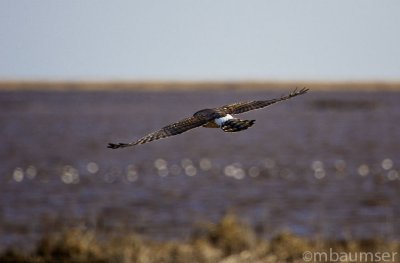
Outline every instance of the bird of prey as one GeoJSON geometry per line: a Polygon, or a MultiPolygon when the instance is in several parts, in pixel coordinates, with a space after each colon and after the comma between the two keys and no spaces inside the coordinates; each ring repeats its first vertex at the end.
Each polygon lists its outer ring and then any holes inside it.
{"type": "Polygon", "coordinates": [[[292,98],[299,95],[305,94],[308,90],[306,87],[299,90],[296,89],[289,94],[276,99],[241,102],[225,105],[221,107],[209,109],[205,109],[198,111],[191,116],[182,120],[166,126],[157,131],[151,133],[136,141],[125,143],[109,143],[107,148],[115,149],[138,145],[179,134],[200,126],[208,128],[220,128],[225,132],[236,132],[248,129],[250,127],[254,124],[255,120],[243,120],[236,118],[232,115],[263,108],[272,104],[292,98]]]}

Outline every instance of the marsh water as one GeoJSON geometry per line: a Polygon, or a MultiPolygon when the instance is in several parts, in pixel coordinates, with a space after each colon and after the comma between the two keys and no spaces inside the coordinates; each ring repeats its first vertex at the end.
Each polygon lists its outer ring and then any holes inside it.
{"type": "Polygon", "coordinates": [[[156,239],[186,239],[205,222],[217,222],[225,213],[234,213],[244,221],[252,225],[259,234],[267,238],[280,231],[287,230],[306,236],[321,236],[329,238],[368,237],[400,238],[400,92],[362,92],[358,91],[340,92],[311,91],[307,94],[265,109],[242,114],[240,118],[257,120],[254,126],[240,133],[226,133],[218,129],[199,128],[180,135],[132,148],[113,150],[105,148],[108,142],[124,142],[134,140],[163,126],[188,116],[200,109],[219,106],[236,101],[273,98],[282,95],[286,91],[238,90],[204,90],[200,91],[68,91],[61,92],[0,91],[0,248],[12,245],[27,246],[44,234],[61,231],[65,228],[76,227],[108,232],[131,231],[156,239]]]}

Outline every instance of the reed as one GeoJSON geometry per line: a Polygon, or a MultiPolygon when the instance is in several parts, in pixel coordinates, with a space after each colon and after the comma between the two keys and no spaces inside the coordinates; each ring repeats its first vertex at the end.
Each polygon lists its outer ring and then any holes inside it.
{"type": "Polygon", "coordinates": [[[29,252],[19,251],[12,247],[0,253],[0,262],[33,262],[37,263],[58,262],[89,262],[100,263],[104,262],[127,263],[131,262],[150,263],[156,262],[175,263],[193,262],[197,263],[216,262],[232,263],[241,262],[304,262],[302,256],[305,251],[334,251],[347,252],[400,251],[400,242],[379,239],[347,240],[323,240],[303,237],[287,232],[281,233],[269,240],[261,239],[252,228],[240,221],[235,215],[227,214],[218,224],[208,224],[186,241],[156,241],[141,237],[133,233],[122,235],[106,235],[87,230],[71,229],[60,234],[43,237],[36,245],[35,249],[29,252]]]}

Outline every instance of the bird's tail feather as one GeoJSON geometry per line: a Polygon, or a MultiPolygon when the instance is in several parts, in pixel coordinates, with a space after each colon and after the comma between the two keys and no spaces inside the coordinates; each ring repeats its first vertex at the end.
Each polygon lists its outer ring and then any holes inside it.
{"type": "Polygon", "coordinates": [[[223,123],[223,124],[221,127],[221,129],[225,132],[236,132],[248,129],[250,127],[254,124],[255,120],[244,120],[238,119],[234,118],[236,119],[231,119],[223,123]]]}

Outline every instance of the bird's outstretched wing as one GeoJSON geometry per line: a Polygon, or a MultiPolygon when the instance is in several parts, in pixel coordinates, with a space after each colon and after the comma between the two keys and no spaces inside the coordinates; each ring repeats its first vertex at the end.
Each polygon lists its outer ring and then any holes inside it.
{"type": "Polygon", "coordinates": [[[292,98],[299,95],[305,94],[308,90],[307,88],[303,88],[299,90],[296,89],[289,94],[290,95],[283,96],[279,98],[268,100],[256,101],[240,102],[226,105],[215,109],[217,111],[223,112],[227,114],[237,114],[245,112],[252,110],[263,108],[272,104],[292,98]]]}
{"type": "Polygon", "coordinates": [[[179,134],[189,130],[203,125],[207,123],[210,119],[202,117],[192,116],[194,117],[189,117],[182,120],[166,126],[159,130],[149,134],[142,138],[136,141],[128,143],[109,143],[107,147],[113,149],[127,147],[150,142],[156,140],[179,134]]]}

